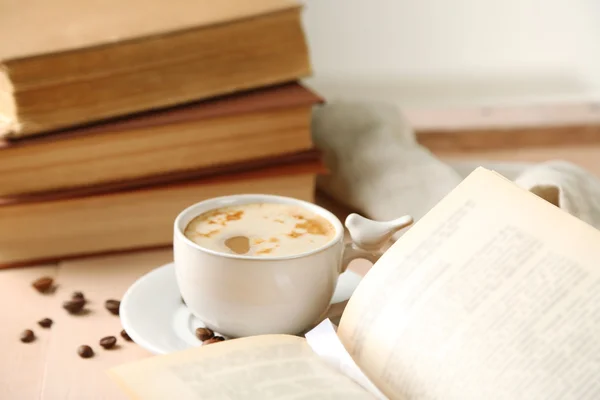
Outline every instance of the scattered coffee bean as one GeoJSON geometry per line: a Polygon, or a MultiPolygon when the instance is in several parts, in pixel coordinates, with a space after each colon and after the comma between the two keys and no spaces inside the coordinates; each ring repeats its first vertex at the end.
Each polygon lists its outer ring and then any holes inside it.
{"type": "Polygon", "coordinates": [[[28,329],[22,332],[20,336],[20,341],[24,343],[29,343],[35,340],[35,336],[33,331],[28,329]]]}
{"type": "Polygon", "coordinates": [[[182,303],[185,305],[186,305],[186,303],[184,299],[183,298],[182,296],[181,298],[180,298],[182,303]]]}
{"type": "Polygon", "coordinates": [[[103,338],[102,338],[99,343],[101,347],[102,347],[105,349],[109,349],[113,348],[117,341],[117,339],[113,336],[108,336],[103,338]]]}
{"type": "Polygon", "coordinates": [[[45,318],[39,321],[38,322],[39,325],[44,328],[49,328],[52,326],[53,322],[52,320],[48,318],[45,318]]]}
{"type": "Polygon", "coordinates": [[[119,315],[119,312],[120,302],[121,301],[109,299],[111,300],[106,300],[105,304],[105,308],[110,312],[115,315],[119,315]]]}
{"type": "Polygon", "coordinates": [[[83,293],[79,291],[75,291],[71,296],[72,299],[81,299],[85,300],[84,294],[83,293]]]}
{"type": "Polygon", "coordinates": [[[214,333],[211,329],[207,328],[205,328],[199,327],[201,328],[197,328],[195,332],[198,339],[202,341],[205,341],[214,337],[214,333]]]}
{"type": "Polygon", "coordinates": [[[94,352],[92,348],[90,346],[86,345],[82,345],[78,347],[77,351],[78,355],[82,358],[90,358],[94,356],[94,352]]]}
{"type": "Polygon", "coordinates": [[[120,334],[122,338],[126,340],[127,341],[132,341],[132,340],[129,336],[125,330],[122,330],[120,334]]]}
{"type": "Polygon", "coordinates": [[[225,339],[224,337],[220,336],[215,336],[207,340],[203,341],[203,344],[209,344],[224,341],[225,339]]]}
{"type": "Polygon", "coordinates": [[[71,314],[76,314],[80,312],[82,312],[81,311],[85,305],[85,299],[74,299],[67,301],[63,302],[63,308],[69,312],[71,314]]]}
{"type": "Polygon", "coordinates": [[[38,292],[43,293],[49,291],[52,286],[53,282],[53,279],[49,277],[41,277],[33,282],[32,285],[38,292]]]}

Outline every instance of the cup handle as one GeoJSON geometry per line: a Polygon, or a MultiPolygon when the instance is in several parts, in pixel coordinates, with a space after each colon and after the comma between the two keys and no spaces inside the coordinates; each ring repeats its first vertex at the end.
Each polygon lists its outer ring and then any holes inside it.
{"type": "Polygon", "coordinates": [[[348,216],[345,221],[345,225],[349,232],[352,242],[345,245],[343,256],[341,273],[344,273],[350,262],[356,259],[366,259],[374,263],[380,258],[383,253],[382,248],[395,232],[413,224],[413,217],[406,215],[390,221],[381,222],[368,219],[354,213],[348,216]]]}

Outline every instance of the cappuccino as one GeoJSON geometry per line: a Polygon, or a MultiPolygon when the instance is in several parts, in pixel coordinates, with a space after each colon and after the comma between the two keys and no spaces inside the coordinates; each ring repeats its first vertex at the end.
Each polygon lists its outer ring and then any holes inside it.
{"type": "Polygon", "coordinates": [[[186,227],[184,233],[186,237],[199,245],[208,249],[224,253],[261,257],[279,257],[296,255],[308,252],[322,247],[331,241],[335,236],[336,232],[334,226],[325,218],[300,206],[275,203],[252,203],[215,209],[202,214],[194,218],[186,227]]]}

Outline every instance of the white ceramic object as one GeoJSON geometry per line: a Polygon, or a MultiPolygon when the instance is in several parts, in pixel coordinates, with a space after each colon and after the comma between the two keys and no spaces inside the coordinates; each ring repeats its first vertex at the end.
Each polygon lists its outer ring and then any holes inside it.
{"type": "MultiPolygon", "coordinates": [[[[154,354],[166,354],[202,345],[195,335],[196,328],[206,326],[201,320],[192,314],[186,306],[182,303],[175,275],[175,268],[173,263],[169,263],[150,272],[138,279],[127,291],[122,298],[120,308],[120,318],[123,327],[129,335],[137,344],[154,354]]],[[[361,280],[361,276],[350,270],[341,275],[331,302],[333,304],[348,300],[361,280]]]]}
{"type": "Polygon", "coordinates": [[[351,236],[368,245],[369,249],[363,249],[358,245],[343,246],[344,227],[337,217],[323,208],[311,203],[287,197],[257,194],[245,194],[214,198],[192,205],[180,213],[174,222],[174,259],[177,280],[181,294],[190,310],[210,328],[231,337],[240,337],[272,333],[287,334],[298,334],[317,324],[327,313],[339,276],[353,259],[364,258],[375,261],[381,254],[379,249],[392,233],[411,224],[410,217],[400,218],[395,222],[350,224],[351,236]],[[183,232],[190,221],[198,215],[217,208],[240,205],[250,203],[278,203],[303,207],[327,219],[336,229],[335,237],[323,247],[298,255],[279,257],[262,257],[222,253],[202,247],[187,238],[183,232]]]}
{"type": "Polygon", "coordinates": [[[346,218],[345,225],[348,229],[354,245],[359,248],[369,251],[375,252],[379,251],[383,243],[387,242],[399,229],[410,225],[414,222],[411,216],[403,216],[394,220],[384,222],[374,221],[363,217],[357,214],[351,214],[346,218]]]}

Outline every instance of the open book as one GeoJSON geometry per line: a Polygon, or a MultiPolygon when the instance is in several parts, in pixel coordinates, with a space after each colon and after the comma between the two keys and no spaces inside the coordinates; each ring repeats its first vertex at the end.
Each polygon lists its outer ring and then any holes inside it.
{"type": "Polygon", "coordinates": [[[593,399],[600,398],[600,239],[600,232],[492,171],[478,168],[391,247],[363,279],[344,311],[336,333],[345,351],[366,377],[366,381],[343,365],[336,368],[329,358],[313,350],[304,338],[282,335],[259,336],[232,340],[139,361],[114,368],[109,373],[136,399],[369,399],[386,397],[392,399],[593,399]]]}

